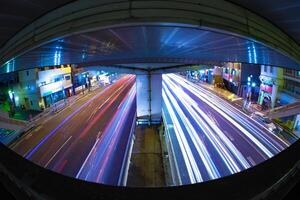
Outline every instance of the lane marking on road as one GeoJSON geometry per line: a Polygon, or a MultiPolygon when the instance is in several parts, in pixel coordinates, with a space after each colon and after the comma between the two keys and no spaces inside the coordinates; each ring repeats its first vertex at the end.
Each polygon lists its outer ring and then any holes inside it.
{"type": "Polygon", "coordinates": [[[253,159],[249,156],[247,158],[252,165],[255,166],[256,164],[253,159]]]}
{"type": "Polygon", "coordinates": [[[27,140],[32,136],[32,132],[28,134],[27,134],[24,139],[27,140]]]}
{"type": "Polygon", "coordinates": [[[30,151],[26,152],[28,153],[23,156],[27,159],[29,159],[40,146],[46,141],[59,129],[67,122],[71,119],[79,112],[85,107],[92,101],[97,98],[106,91],[108,91],[111,87],[109,86],[103,90],[96,95],[90,99],[88,100],[73,112],[69,115],[62,121],[45,137],[30,151]]]}
{"type": "MultiPolygon", "coordinates": [[[[23,141],[24,143],[24,139],[26,136],[28,134],[35,131],[33,128],[33,130],[29,130],[24,133],[18,140],[10,145],[8,146],[13,150],[19,146],[23,141]]],[[[60,112],[56,114],[49,114],[51,115],[46,117],[48,118],[44,119],[40,119],[38,120],[42,121],[39,125],[43,126],[44,125],[49,121],[53,119],[53,118],[57,118],[60,115],[66,114],[64,112],[60,112]]],[[[78,103],[78,104],[87,96],[80,96],[82,97],[78,97],[72,104],[73,105],[78,103]]],[[[101,92],[105,90],[109,87],[105,88],[101,88],[100,91],[96,90],[94,91],[95,95],[98,93],[103,93],[101,92]]],[[[70,108],[72,112],[74,112],[73,111],[70,104],[70,108]]],[[[25,156],[25,155],[30,152],[28,150],[27,153],[23,155],[25,156]]]]}
{"type": "MultiPolygon", "coordinates": [[[[96,146],[99,140],[99,137],[98,137],[95,142],[95,143],[92,148],[85,160],[76,176],[76,178],[80,178],[79,177],[85,166],[90,157],[96,146]]],[[[101,131],[99,131],[98,135],[99,135],[101,131]]]]}
{"type": "Polygon", "coordinates": [[[25,157],[25,155],[27,155],[31,150],[30,148],[24,155],[23,153],[23,157],[25,157]]]}
{"type": "Polygon", "coordinates": [[[55,153],[46,164],[46,165],[43,166],[46,168],[47,168],[47,167],[54,158],[61,150],[68,142],[72,137],[71,135],[64,143],[55,153]]]}
{"type": "Polygon", "coordinates": [[[38,127],[33,130],[33,132],[39,131],[43,126],[44,125],[39,125],[38,127]]]}

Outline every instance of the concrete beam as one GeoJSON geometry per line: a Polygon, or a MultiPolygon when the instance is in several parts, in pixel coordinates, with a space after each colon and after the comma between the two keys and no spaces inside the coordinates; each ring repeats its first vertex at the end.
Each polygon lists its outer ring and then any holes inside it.
{"type": "Polygon", "coordinates": [[[75,1],[46,14],[24,28],[6,43],[0,50],[0,65],[2,65],[14,57],[21,55],[28,51],[51,41],[71,35],[84,32],[118,26],[126,26],[130,24],[158,23],[165,26],[169,23],[175,23],[179,26],[198,28],[225,33],[245,38],[257,42],[262,43],[286,55],[300,64],[300,46],[289,36],[271,23],[265,19],[246,9],[224,0],[202,0],[170,1],[162,0],[158,1],[150,0],[146,1],[128,0],[104,0],[100,1],[75,1]]]}
{"type": "Polygon", "coordinates": [[[84,69],[89,70],[99,70],[97,71],[101,70],[109,72],[114,72],[128,74],[147,74],[147,71],[143,69],[132,68],[123,66],[117,66],[111,65],[113,66],[91,66],[83,67],[84,69]]]}

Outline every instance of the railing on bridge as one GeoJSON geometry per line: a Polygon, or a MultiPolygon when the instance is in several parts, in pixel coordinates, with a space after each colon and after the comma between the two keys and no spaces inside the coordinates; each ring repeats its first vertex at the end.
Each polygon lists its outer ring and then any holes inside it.
{"type": "Polygon", "coordinates": [[[22,199],[118,199],[143,199],[147,198],[156,199],[161,198],[161,196],[167,196],[171,199],[182,199],[186,198],[193,199],[208,199],[212,200],[217,199],[263,199],[268,200],[281,199],[284,195],[296,181],[300,179],[300,175],[299,171],[300,167],[300,139],[292,145],[272,158],[256,166],[233,175],[218,179],[197,184],[162,188],[133,188],[117,187],[87,182],[66,176],[57,173],[43,168],[25,159],[2,144],[0,144],[0,180],[4,186],[13,190],[13,195],[23,195],[22,199]]]}
{"type": "Polygon", "coordinates": [[[295,115],[300,114],[300,102],[296,102],[294,103],[278,107],[275,108],[269,111],[266,115],[267,116],[272,119],[274,118],[278,118],[291,116],[295,115]]]}

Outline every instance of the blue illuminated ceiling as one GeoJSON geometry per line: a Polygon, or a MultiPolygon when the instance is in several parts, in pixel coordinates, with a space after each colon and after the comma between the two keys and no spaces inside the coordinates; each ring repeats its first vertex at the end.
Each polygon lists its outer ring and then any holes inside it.
{"type": "MultiPolygon", "coordinates": [[[[2,73],[7,72],[40,66],[48,66],[66,64],[80,64],[83,66],[108,65],[132,63],[164,63],[203,64],[213,62],[223,62],[229,61],[259,64],[269,64],[297,69],[298,65],[287,57],[263,45],[242,38],[204,30],[175,26],[164,26],[160,25],[152,25],[121,27],[95,31],[71,36],[53,41],[12,60],[2,68],[2,73]]],[[[156,68],[157,64],[150,67],[156,68]]],[[[146,68],[143,64],[140,68],[146,68]]]]}

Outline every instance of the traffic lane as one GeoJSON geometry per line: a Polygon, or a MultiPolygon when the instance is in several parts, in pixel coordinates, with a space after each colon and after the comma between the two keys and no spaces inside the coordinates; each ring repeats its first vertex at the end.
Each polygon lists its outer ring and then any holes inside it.
{"type": "Polygon", "coordinates": [[[74,136],[70,142],[77,139],[76,135],[75,133],[84,128],[88,123],[88,121],[93,114],[93,111],[97,111],[99,109],[94,109],[99,107],[99,102],[102,103],[107,97],[103,95],[110,91],[115,91],[115,88],[111,87],[106,93],[101,93],[101,95],[96,99],[84,108],[84,109],[74,116],[71,120],[66,123],[53,135],[42,145],[32,157],[31,160],[33,160],[42,165],[44,165],[54,153],[58,149],[59,149],[62,144],[64,144],[65,140],[67,140],[69,136],[70,135],[74,136]]]}
{"type": "Polygon", "coordinates": [[[169,113],[168,112],[167,106],[166,106],[164,97],[163,96],[162,110],[163,108],[164,118],[164,123],[167,127],[168,125],[168,131],[166,134],[167,140],[168,140],[170,144],[169,146],[172,153],[175,159],[175,164],[176,162],[177,169],[180,175],[180,183],[183,184],[190,184],[190,180],[183,156],[183,152],[181,151],[179,142],[176,136],[175,130],[174,129],[174,125],[171,117],[169,113]]]}
{"type": "Polygon", "coordinates": [[[287,141],[284,141],[275,134],[269,130],[263,125],[261,124],[257,121],[248,116],[244,113],[230,104],[229,102],[221,98],[209,91],[208,91],[200,85],[196,85],[201,88],[209,98],[211,102],[219,102],[219,105],[224,105],[220,107],[226,112],[228,112],[228,111],[232,113],[236,116],[236,120],[243,124],[251,124],[250,126],[244,127],[246,128],[250,131],[254,132],[258,132],[259,137],[258,138],[262,141],[271,141],[274,146],[273,148],[278,149],[274,151],[277,153],[283,150],[291,144],[287,141]]]}
{"type": "Polygon", "coordinates": [[[180,76],[172,75],[173,78],[179,79],[183,81],[188,84],[188,85],[193,87],[205,94],[206,97],[210,99],[212,103],[220,101],[218,102],[223,105],[224,105],[221,109],[229,114],[230,113],[234,116],[235,116],[236,121],[238,121],[242,124],[246,125],[250,122],[254,123],[254,126],[247,126],[248,130],[252,132],[258,132],[256,133],[257,139],[258,139],[262,142],[263,142],[271,148],[272,148],[275,153],[277,153],[283,150],[288,146],[290,145],[288,142],[284,141],[276,135],[270,131],[262,125],[248,116],[237,108],[233,106],[229,102],[228,100],[225,100],[212,92],[208,90],[199,84],[195,84],[188,81],[180,76]],[[272,143],[268,142],[272,140],[272,143]]]}
{"type": "MultiPolygon", "coordinates": [[[[237,147],[240,151],[251,163],[255,165],[255,161],[259,163],[263,161],[268,158],[262,150],[256,145],[254,145],[254,142],[242,132],[239,128],[234,125],[227,119],[204,101],[200,99],[200,98],[190,91],[185,88],[182,88],[184,91],[186,93],[193,99],[197,102],[199,108],[205,112],[203,113],[211,113],[210,119],[215,119],[216,124],[222,131],[222,132],[226,133],[226,137],[231,140],[235,147],[237,147]]],[[[222,107],[222,104],[218,105],[222,107]]],[[[223,113],[226,114],[227,116],[227,113],[223,113]]],[[[209,101],[208,98],[207,101],[209,101]]],[[[231,117],[233,116],[228,116],[231,117]]]]}
{"type": "MultiPolygon", "coordinates": [[[[116,185],[116,184],[120,177],[117,178],[116,174],[120,174],[122,169],[123,161],[124,157],[129,155],[126,155],[126,150],[128,143],[129,138],[131,129],[132,128],[131,126],[135,118],[136,110],[134,109],[136,105],[134,100],[133,105],[130,114],[130,116],[129,114],[127,120],[123,125],[123,127],[121,133],[121,137],[116,145],[117,148],[114,151],[114,155],[112,160],[108,166],[107,164],[106,171],[106,172],[102,178],[102,182],[107,184],[116,185]]],[[[125,158],[128,159],[128,158],[129,157],[125,158]]]]}
{"type": "MultiPolygon", "coordinates": [[[[222,144],[222,139],[219,139],[219,143],[221,143],[222,148],[213,145],[218,144],[209,132],[213,132],[213,129],[205,131],[197,124],[201,122],[203,127],[204,124],[209,124],[213,122],[200,121],[196,122],[195,115],[201,115],[196,113],[196,110],[192,115],[192,107],[188,108],[183,102],[187,100],[181,93],[179,99],[179,91],[177,90],[176,94],[173,90],[173,95],[176,95],[177,101],[184,114],[188,119],[194,129],[194,133],[195,132],[202,145],[206,150],[207,157],[199,157],[198,152],[193,150],[194,154],[193,154],[197,161],[198,167],[200,170],[203,180],[208,180],[217,178],[241,171],[244,167],[240,164],[239,155],[235,155],[231,152],[235,152],[235,149],[231,149],[226,146],[226,144],[222,144]],[[227,155],[225,155],[221,149],[227,149],[227,155]],[[204,167],[203,161],[205,163],[211,162],[211,164],[204,167]],[[230,163],[236,166],[235,168],[229,167],[230,163]],[[230,159],[227,158],[230,157],[230,159]]],[[[186,133],[185,137],[188,139],[190,136],[188,129],[184,132],[186,133]]],[[[189,141],[190,146],[194,144],[189,141]]],[[[181,125],[184,127],[184,124],[181,125]]]]}
{"type": "MultiPolygon", "coordinates": [[[[184,120],[185,118],[182,114],[181,110],[179,106],[176,101],[166,87],[163,81],[163,89],[162,94],[165,105],[166,105],[166,109],[169,114],[171,118],[176,138],[174,138],[175,144],[178,140],[179,149],[182,153],[183,162],[178,162],[180,169],[186,168],[187,176],[189,183],[194,183],[203,181],[202,180],[201,176],[197,162],[195,158],[193,152],[194,147],[195,149],[194,143],[190,143],[190,136],[186,138],[186,134],[193,134],[193,131],[189,132],[186,128],[189,127],[188,121],[184,120]]],[[[181,158],[180,156],[176,154],[176,159],[181,158]]]]}
{"type": "Polygon", "coordinates": [[[85,180],[101,183],[113,185],[117,185],[119,180],[126,149],[131,129],[131,126],[133,123],[135,112],[135,93],[134,96],[130,96],[124,103],[118,111],[106,129],[103,134],[104,139],[103,137],[100,141],[95,148],[94,155],[88,159],[88,164],[82,167],[85,167],[85,169],[81,175],[85,180]]]}
{"type": "MultiPolygon", "coordinates": [[[[243,127],[250,132],[252,133],[247,135],[249,138],[250,136],[253,141],[254,139],[256,143],[259,144],[262,149],[264,149],[264,152],[268,154],[269,157],[271,157],[275,154],[281,151],[281,150],[285,148],[283,147],[278,143],[284,144],[282,140],[271,133],[270,132],[267,136],[265,135],[261,135],[261,132],[265,129],[261,130],[257,130],[256,128],[258,127],[251,127],[251,124],[247,121],[252,119],[248,118],[249,119],[242,119],[238,117],[238,119],[233,119],[238,123],[240,123],[241,127],[243,127]],[[272,138],[276,138],[275,140],[272,138]]],[[[232,112],[231,111],[227,110],[228,111],[227,114],[231,114],[230,118],[235,115],[235,116],[239,116],[232,112]],[[232,113],[228,113],[229,112],[231,112],[232,113]]],[[[213,101],[213,99],[209,99],[205,94],[207,101],[213,101]]],[[[220,109],[226,111],[227,108],[224,107],[220,109]]],[[[197,98],[199,98],[194,93],[193,95],[197,98]]],[[[225,104],[228,103],[224,101],[221,103],[225,104]]],[[[218,105],[216,106],[222,107],[222,104],[218,105]]],[[[189,85],[193,85],[191,82],[189,85]]],[[[210,105],[214,103],[210,102],[210,105]]],[[[203,95],[202,98],[204,98],[203,95]]],[[[202,95],[204,94],[199,94],[202,95]]]]}
{"type": "Polygon", "coordinates": [[[103,92],[96,98],[88,104],[79,112],[75,115],[61,127],[34,153],[30,159],[43,166],[47,165],[50,158],[60,149],[62,145],[64,145],[66,140],[72,141],[78,139],[74,133],[78,132],[78,130],[82,130],[88,123],[88,121],[92,116],[99,106],[101,104],[108,98],[108,94],[113,93],[119,85],[125,84],[121,80],[116,86],[109,88],[103,92]],[[73,135],[74,137],[69,140],[69,137],[69,136],[73,135]]]}
{"type": "Polygon", "coordinates": [[[122,97],[118,97],[118,99],[111,105],[109,105],[109,109],[102,115],[101,120],[102,121],[97,121],[97,123],[92,125],[94,126],[87,132],[87,134],[82,138],[78,140],[83,142],[81,143],[75,142],[73,148],[69,148],[69,151],[65,152],[64,156],[60,159],[54,167],[55,172],[57,170],[62,173],[67,175],[74,176],[75,176],[84,160],[88,154],[89,151],[93,145],[96,140],[97,136],[102,137],[103,130],[113,115],[118,104],[121,98],[122,97]],[[76,158],[73,157],[76,152],[79,148],[80,153],[84,151],[85,151],[82,157],[77,154],[76,158]],[[69,163],[64,166],[62,166],[59,164],[63,162],[67,162],[69,163]],[[87,148],[87,145],[89,145],[89,148],[87,148]]]}
{"type": "Polygon", "coordinates": [[[85,135],[81,138],[82,132],[77,130],[77,138],[69,147],[69,148],[62,152],[54,158],[49,167],[53,170],[69,176],[76,176],[77,172],[87,156],[90,150],[95,143],[97,137],[101,138],[102,132],[106,125],[113,115],[115,111],[118,106],[118,104],[121,100],[123,94],[129,91],[127,87],[120,96],[119,94],[118,98],[110,105],[106,108],[104,113],[101,113],[101,118],[98,117],[97,123],[94,123],[93,125],[85,135]]]}
{"type": "MultiPolygon", "coordinates": [[[[181,117],[180,116],[177,109],[174,106],[173,108],[174,104],[172,104],[173,109],[175,112],[176,118],[177,118],[181,128],[183,130],[184,136],[188,144],[192,154],[193,155],[189,155],[192,156],[194,160],[195,158],[195,162],[197,166],[193,171],[199,171],[203,180],[210,180],[207,168],[205,166],[204,162],[206,162],[206,159],[202,157],[201,159],[201,157],[197,150],[197,145],[199,148],[199,145],[195,144],[193,141],[192,137],[193,137],[187,128],[186,124],[187,122],[181,117]]],[[[184,114],[185,113],[188,112],[185,106],[182,104],[181,103],[180,99],[177,99],[177,104],[179,104],[180,108],[184,114]]],[[[191,122],[188,116],[189,115],[185,115],[189,120],[189,122],[191,122]]],[[[174,96],[174,92],[172,96],[176,98],[178,96],[174,96]]],[[[207,151],[207,147],[205,146],[204,147],[207,151]]],[[[195,128],[195,126],[192,127],[195,128]]],[[[202,141],[201,141],[202,143],[204,142],[202,141]]]]}
{"type": "MultiPolygon", "coordinates": [[[[251,139],[247,137],[242,133],[240,129],[239,129],[226,119],[218,112],[201,100],[197,98],[194,98],[197,102],[200,109],[205,113],[210,113],[210,119],[215,119],[215,124],[226,136],[242,154],[251,164],[253,166],[269,158],[255,145],[251,139]]],[[[193,99],[193,94],[189,94],[193,99]]]]}
{"type": "Polygon", "coordinates": [[[244,128],[250,132],[252,132],[255,137],[262,143],[266,146],[268,146],[270,151],[274,154],[276,154],[280,152],[290,145],[288,142],[286,142],[280,138],[261,124],[255,120],[254,120],[240,111],[231,106],[223,106],[220,108],[226,112],[231,113],[232,118],[233,118],[242,125],[244,126],[244,128]],[[237,112],[232,112],[231,110],[235,111],[237,112]]]}
{"type": "MultiPolygon", "coordinates": [[[[235,156],[230,155],[235,161],[236,164],[239,164],[239,169],[238,171],[249,167],[249,163],[246,163],[242,166],[240,162],[240,159],[243,158],[242,162],[243,161],[246,159],[242,157],[241,158],[238,154],[235,156]]],[[[201,137],[202,141],[207,141],[206,144],[210,144],[208,142],[210,139],[206,137],[206,136],[205,132],[204,134],[199,134],[199,137],[201,137]]],[[[220,163],[216,165],[218,166],[222,166],[221,169],[218,169],[225,175],[229,173],[227,172],[221,171],[227,168],[225,166],[224,168],[224,163],[222,163],[218,162],[220,163]]],[[[207,121],[207,124],[213,125],[211,124],[215,123],[215,120],[214,120],[207,121]]],[[[196,122],[193,120],[189,120],[194,123],[194,127],[196,127],[198,126],[196,122]]],[[[233,154],[234,151],[230,148],[228,146],[229,151],[233,154]]],[[[235,132],[240,132],[235,126],[234,128],[235,132]]],[[[211,115],[210,114],[209,119],[216,118],[211,115]]],[[[210,111],[206,110],[202,113],[209,113],[210,111]]],[[[245,146],[240,144],[239,144],[235,144],[235,146],[245,146]]],[[[221,161],[221,159],[214,159],[214,161],[221,161]]],[[[210,152],[213,152],[211,151],[215,149],[214,148],[210,148],[210,152]]],[[[175,94],[179,95],[179,91],[176,92],[178,93],[174,93],[175,96],[175,94]]],[[[225,123],[222,123],[222,125],[224,124],[225,126],[223,127],[227,127],[225,123]]],[[[249,145],[246,145],[247,149],[249,149],[249,145]]],[[[189,115],[189,112],[186,112],[186,115],[189,115]]],[[[221,143],[223,140],[221,137],[220,139],[221,143]]],[[[260,156],[259,155],[255,155],[256,158],[260,156]]],[[[179,101],[184,98],[181,97],[182,98],[177,100],[179,101]]],[[[224,119],[221,117],[220,119],[223,121],[224,119]]],[[[189,118],[192,119],[194,118],[190,116],[189,118]]],[[[223,146],[226,147],[226,146],[223,142],[223,146]]],[[[200,105],[199,108],[202,107],[200,108],[204,107],[200,105]]],[[[203,131],[200,129],[198,129],[198,131],[203,131]]],[[[215,154],[212,154],[213,158],[215,154]]],[[[226,120],[225,122],[228,124],[228,123],[226,120]]],[[[217,133],[216,136],[219,136],[217,133]]],[[[239,148],[236,149],[239,150],[239,148]]],[[[252,153],[251,150],[250,152],[252,153]]],[[[250,159],[252,162],[251,158],[250,159]]],[[[232,131],[231,129],[230,131],[232,131]]],[[[249,152],[245,152],[247,153],[249,152]]],[[[244,155],[245,153],[244,154],[241,155],[244,155]]]]}
{"type": "MultiPolygon", "coordinates": [[[[31,150],[33,146],[35,146],[53,129],[57,126],[57,124],[65,119],[66,116],[70,115],[88,99],[92,97],[92,95],[90,96],[85,95],[73,104],[60,112],[51,116],[43,121],[42,123],[33,129],[25,133],[23,137],[10,146],[10,148],[20,155],[25,156],[27,152],[31,150]]],[[[93,91],[93,94],[99,93],[102,89],[103,88],[100,88],[93,91]]]]}

